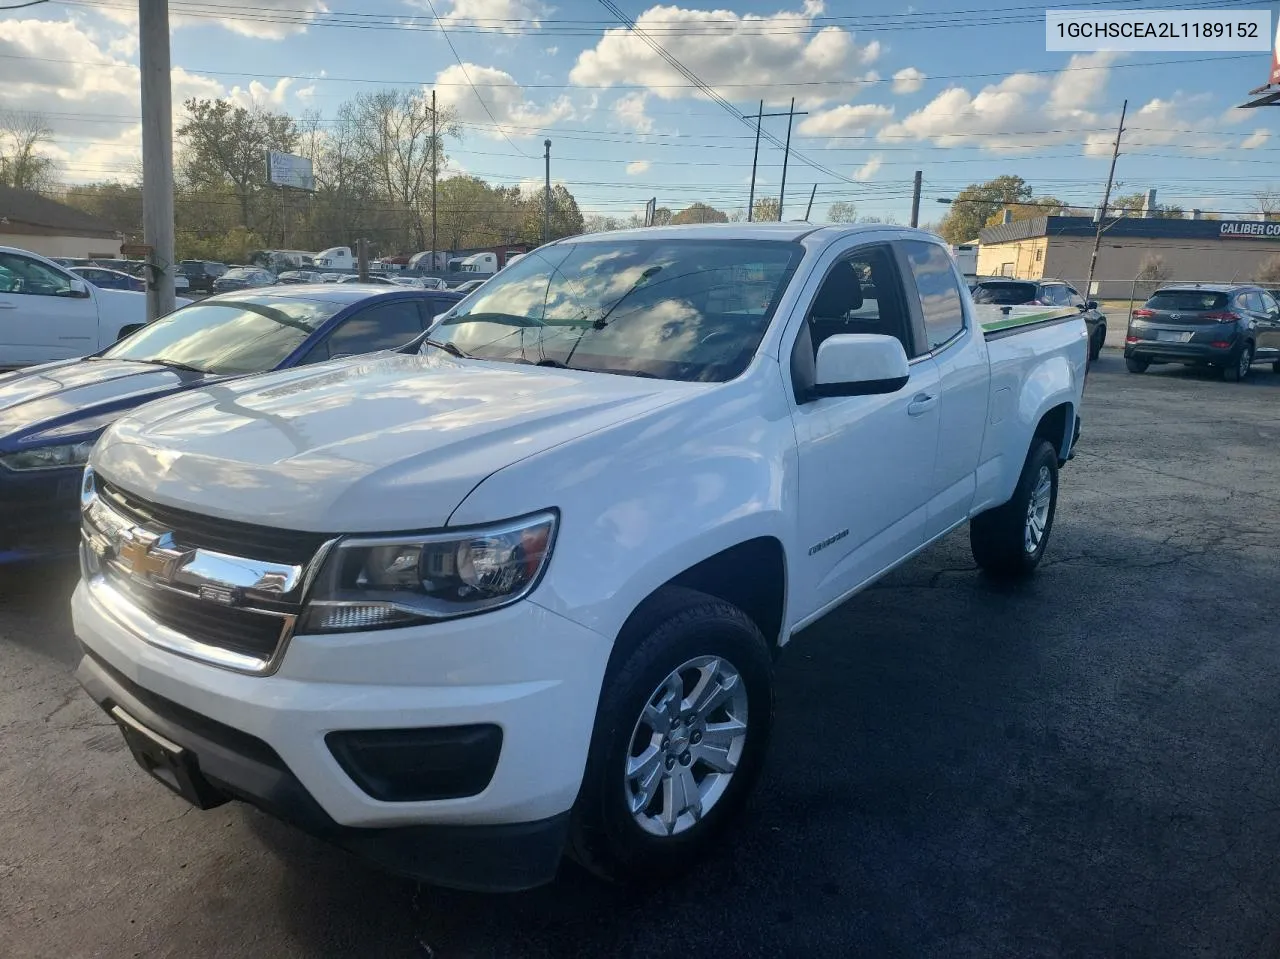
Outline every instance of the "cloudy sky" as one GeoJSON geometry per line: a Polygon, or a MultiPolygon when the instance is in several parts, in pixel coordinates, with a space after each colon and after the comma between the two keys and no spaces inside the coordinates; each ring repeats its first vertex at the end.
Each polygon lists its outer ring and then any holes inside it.
{"type": "MultiPolygon", "coordinates": [[[[1235,110],[1248,90],[1263,83],[1269,64],[1264,53],[1066,54],[1044,52],[1043,7],[983,5],[983,0],[922,0],[905,7],[883,0],[856,4],[817,0],[739,1],[732,8],[618,5],[646,34],[629,34],[597,0],[250,0],[172,0],[174,104],[189,96],[226,96],[295,112],[311,108],[327,118],[353,93],[391,85],[430,89],[460,112],[466,136],[450,150],[455,167],[503,183],[541,178],[543,138],[553,139],[553,177],[571,188],[586,211],[622,215],[640,210],[650,196],[676,209],[698,199],[726,209],[746,206],[754,130],[725,111],[724,102],[753,115],[761,98],[774,111],[797,99],[792,161],[787,174],[787,218],[800,216],[816,183],[815,219],[833,200],[854,200],[862,214],[907,218],[912,171],[924,170],[927,221],[945,211],[931,199],[1003,173],[1019,173],[1043,193],[1088,206],[1097,203],[1121,102],[1129,98],[1130,120],[1118,172],[1124,193],[1155,186],[1163,202],[1231,212],[1250,209],[1250,193],[1270,184],[1280,188],[1280,109],[1235,110]],[[718,104],[659,54],[657,45],[713,90],[718,104]]],[[[139,157],[135,0],[62,0],[0,15],[0,106],[43,111],[54,129],[64,179],[80,181],[131,177],[139,157]]],[[[758,194],[778,195],[782,150],[764,141],[758,194]]],[[[1123,9],[1191,6],[1186,0],[1092,0],[1067,6],[1123,9]]],[[[766,120],[766,130],[783,140],[786,117],[766,120]]]]}

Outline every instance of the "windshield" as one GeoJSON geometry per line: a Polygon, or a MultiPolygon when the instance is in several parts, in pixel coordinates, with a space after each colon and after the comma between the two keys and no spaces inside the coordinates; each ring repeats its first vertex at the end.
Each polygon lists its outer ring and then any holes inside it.
{"type": "Polygon", "coordinates": [[[251,279],[257,277],[261,271],[249,268],[237,268],[227,271],[223,276],[227,279],[251,279]]]}
{"type": "Polygon", "coordinates": [[[975,286],[972,292],[973,301],[980,304],[1015,305],[1031,304],[1036,298],[1036,285],[1029,283],[980,283],[975,286]]]}
{"type": "Polygon", "coordinates": [[[734,240],[621,240],[560,244],[528,255],[484,283],[475,294],[444,316],[432,332],[432,340],[449,344],[474,357],[690,381],[719,382],[738,376],[751,360],[804,249],[793,242],[734,240]]]}
{"type": "Polygon", "coordinates": [[[345,307],[340,303],[275,296],[207,300],[187,306],[154,321],[106,350],[102,358],[171,364],[219,374],[248,374],[272,370],[302,344],[318,327],[345,307]]]}
{"type": "Polygon", "coordinates": [[[1227,305],[1227,294],[1221,292],[1207,291],[1184,290],[1182,291],[1161,291],[1154,294],[1145,304],[1147,309],[1186,312],[1224,310],[1227,305]]]}

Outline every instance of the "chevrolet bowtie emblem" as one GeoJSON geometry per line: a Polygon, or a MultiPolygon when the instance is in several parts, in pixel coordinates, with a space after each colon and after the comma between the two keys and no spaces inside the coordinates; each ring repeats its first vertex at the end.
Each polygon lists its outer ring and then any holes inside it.
{"type": "Polygon", "coordinates": [[[167,581],[171,579],[180,561],[186,556],[185,552],[176,548],[171,534],[167,533],[158,536],[135,530],[118,547],[117,556],[121,565],[127,568],[133,577],[143,582],[155,580],[167,581]]]}

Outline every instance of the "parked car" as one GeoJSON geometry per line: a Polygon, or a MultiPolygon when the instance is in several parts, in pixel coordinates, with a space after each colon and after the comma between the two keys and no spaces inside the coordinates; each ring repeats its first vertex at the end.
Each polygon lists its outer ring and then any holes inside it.
{"type": "Polygon", "coordinates": [[[453,288],[456,293],[468,294],[485,284],[488,281],[484,279],[476,279],[462,282],[453,288]]]}
{"type": "Polygon", "coordinates": [[[315,271],[299,270],[294,270],[281,273],[277,279],[280,284],[293,284],[316,283],[321,282],[321,274],[315,271]]]}
{"type": "Polygon", "coordinates": [[[226,273],[228,269],[226,265],[218,262],[198,260],[183,260],[178,265],[178,272],[188,280],[191,291],[212,292],[215,281],[226,273]]]}
{"type": "Polygon", "coordinates": [[[90,357],[48,364],[0,376],[0,564],[61,555],[73,550],[78,539],[78,481],[90,448],[110,421],[153,399],[230,381],[254,373],[316,363],[338,357],[401,347],[422,333],[431,320],[460,300],[455,294],[408,290],[386,291],[296,286],[216,295],[176,311],[90,357]]]}
{"type": "Polygon", "coordinates": [[[146,292],[146,283],[140,278],[121,271],[97,267],[73,266],[68,268],[70,272],[89,282],[99,289],[126,290],[137,292],[146,292]]]}
{"type": "Polygon", "coordinates": [[[213,291],[217,293],[238,290],[271,286],[277,284],[277,277],[269,271],[254,267],[236,267],[229,270],[213,282],[213,291]]]}
{"type": "Polygon", "coordinates": [[[1247,376],[1254,361],[1272,362],[1274,371],[1280,372],[1280,305],[1272,295],[1256,285],[1202,284],[1160,288],[1139,308],[1132,311],[1126,337],[1124,355],[1129,372],[1144,373],[1152,363],[1178,363],[1219,367],[1227,381],[1238,382],[1247,376]]]}
{"type": "Polygon", "coordinates": [[[1003,278],[979,278],[970,285],[975,304],[1010,305],[1076,306],[1083,312],[1089,332],[1089,360],[1098,359],[1105,342],[1107,331],[1106,316],[1100,312],[1096,301],[1087,301],[1069,284],[1061,280],[1043,279],[1038,281],[1003,278]]]}
{"type": "MultiPolygon", "coordinates": [[[[145,324],[147,318],[146,295],[131,291],[100,289],[50,260],[25,250],[0,246],[0,371],[93,353],[145,324]]],[[[179,307],[191,301],[178,297],[179,307]]]]}
{"type": "Polygon", "coordinates": [[[989,309],[975,307],[945,245],[928,233],[901,228],[738,223],[601,233],[559,241],[522,259],[440,317],[414,355],[369,357],[255,378],[152,404],[115,422],[94,449],[84,478],[84,578],[73,596],[74,628],[86,650],[77,677],[120,725],[142,767],[199,807],[241,798],[407,875],[470,888],[518,889],[549,881],[566,849],[596,873],[623,880],[673,875],[721,839],[761,769],[773,711],[773,655],[804,627],[966,520],[976,562],[994,576],[1029,576],[1044,555],[1056,512],[1059,468],[1072,454],[1087,366],[1086,328],[1078,310],[1035,310],[1023,325],[983,331],[989,309]]]}

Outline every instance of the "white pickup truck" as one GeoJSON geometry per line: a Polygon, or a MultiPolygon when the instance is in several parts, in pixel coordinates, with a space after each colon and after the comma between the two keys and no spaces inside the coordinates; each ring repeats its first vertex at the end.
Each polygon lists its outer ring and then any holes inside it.
{"type": "Polygon", "coordinates": [[[1054,519],[1060,466],[1072,455],[1086,370],[1087,331],[1078,311],[996,316],[986,333],[946,246],[929,234],[904,228],[740,224],[620,231],[565,240],[530,253],[438,319],[420,346],[219,385],[157,402],[116,421],[95,447],[83,484],[83,578],[72,599],[83,687],[117,721],[140,764],[200,807],[240,798],[403,874],[469,889],[518,889],[549,881],[566,851],[603,877],[644,880],[683,869],[720,836],[756,780],[771,728],[774,655],[799,631],[966,521],[976,562],[993,576],[1026,576],[1042,558],[1054,519]]]}
{"type": "MultiPolygon", "coordinates": [[[[146,323],[146,293],[99,289],[53,261],[32,252],[0,246],[0,371],[92,354],[146,323]]],[[[187,299],[177,298],[177,306],[191,302],[187,299]]]]}

